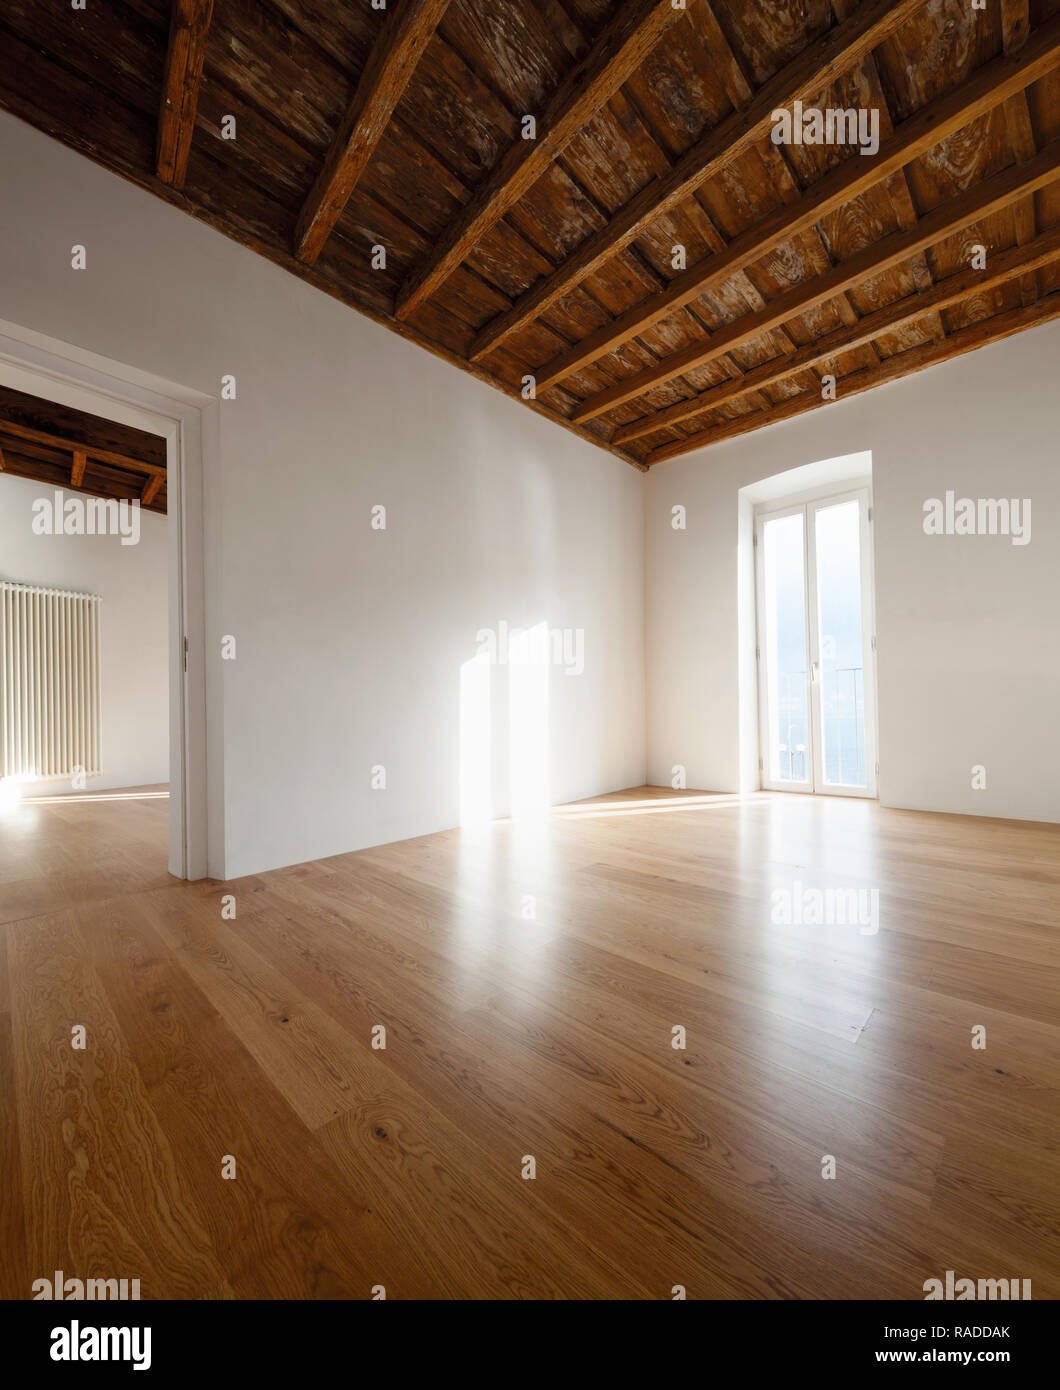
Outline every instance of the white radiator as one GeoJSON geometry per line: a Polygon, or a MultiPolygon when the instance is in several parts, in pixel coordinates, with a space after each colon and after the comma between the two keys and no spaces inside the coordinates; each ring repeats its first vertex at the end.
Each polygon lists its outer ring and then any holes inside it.
{"type": "Polygon", "coordinates": [[[100,671],[100,597],[0,580],[0,702],[0,776],[41,779],[74,777],[80,770],[86,777],[101,774],[102,738],[100,671]]]}

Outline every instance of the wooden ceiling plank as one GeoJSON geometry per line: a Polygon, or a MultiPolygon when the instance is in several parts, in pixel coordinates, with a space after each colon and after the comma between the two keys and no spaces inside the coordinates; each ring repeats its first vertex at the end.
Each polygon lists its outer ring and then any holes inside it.
{"type": "MultiPolygon", "coordinates": [[[[932,341],[886,359],[877,366],[862,369],[839,379],[839,401],[861,393],[1043,323],[1060,317],[1060,291],[1031,305],[1018,307],[960,329],[941,341],[932,341]]],[[[645,462],[650,466],[740,435],[835,403],[809,393],[785,402],[767,414],[759,412],[730,421],[657,448],[646,455],[645,462]]]]}
{"type": "Polygon", "coordinates": [[[1030,30],[1030,9],[1029,0],[1001,0],[1001,8],[1003,43],[1005,53],[1016,53],[1026,43],[1030,30]]]}
{"type": "Polygon", "coordinates": [[[426,48],[448,8],[450,0],[401,0],[400,9],[389,18],[376,42],[321,169],[300,213],[295,234],[295,255],[305,263],[313,265],[346,206],[371,157],[426,48]]]}
{"type": "Polygon", "coordinates": [[[65,451],[55,447],[48,447],[14,436],[3,435],[0,424],[0,439],[9,454],[16,453],[24,457],[36,459],[60,470],[64,478],[68,480],[70,475],[70,447],[67,443],[65,451]]]}
{"type": "Polygon", "coordinates": [[[962,84],[926,106],[896,128],[875,156],[854,156],[809,187],[797,203],[782,205],[732,240],[724,251],[677,275],[665,290],[641,302],[534,372],[539,391],[609,352],[721,283],[758,258],[887,177],[902,170],[913,159],[1060,65],[1060,14],[1043,25],[1019,54],[994,59],[962,84]]]}
{"type": "MultiPolygon", "coordinates": [[[[69,452],[73,450],[76,454],[78,446],[71,440],[35,429],[10,420],[0,418],[0,431],[8,435],[42,444],[69,452]]],[[[112,451],[85,446],[82,451],[88,457],[142,473],[155,474],[165,477],[166,468],[155,464],[112,451]]]]}
{"type": "Polygon", "coordinates": [[[173,4],[158,126],[156,157],[156,173],[161,181],[179,190],[184,186],[193,133],[205,52],[205,40],[213,14],[213,0],[174,0],[173,4]]]}
{"type": "Polygon", "coordinates": [[[71,478],[71,486],[76,488],[81,486],[87,463],[87,455],[84,450],[74,448],[72,457],[71,478]]]}
{"type": "Polygon", "coordinates": [[[723,382],[687,400],[619,428],[611,437],[613,443],[622,444],[719,407],[752,392],[793,376],[797,370],[813,367],[835,355],[865,345],[883,333],[890,332],[1031,272],[1060,259],[1060,227],[1047,231],[1026,246],[1017,246],[989,258],[987,270],[969,268],[932,285],[931,289],[909,295],[860,319],[854,326],[844,326],[797,350],[794,357],[784,354],[746,373],[741,380],[723,382]]]}
{"type": "Polygon", "coordinates": [[[666,28],[681,18],[683,13],[668,0],[626,0],[585,58],[576,65],[553,94],[537,121],[537,138],[518,141],[510,147],[442,235],[425,264],[408,278],[398,293],[394,313],[400,319],[407,319],[455,269],[484,234],[517,203],[580,130],[587,126],[618,88],[634,73],[659,40],[666,28]]]}
{"type": "Polygon", "coordinates": [[[549,275],[481,330],[469,355],[476,360],[528,321],[538,316],[636,238],[650,222],[734,162],[745,151],[770,134],[773,111],[797,100],[814,96],[890,36],[925,2],[921,0],[873,0],[813,43],[759,89],[755,96],[706,134],[681,156],[670,171],[646,186],[603,228],[589,237],[549,275]]]}
{"type": "Polygon", "coordinates": [[[570,418],[581,424],[676,377],[762,335],[786,321],[812,309],[871,276],[890,269],[930,246],[1060,178],[1060,139],[1056,139],[1028,163],[1011,166],[929,212],[910,230],[894,232],[834,266],[830,271],[798,285],[770,302],[763,310],[741,317],[716,332],[707,342],[695,344],[585,400],[570,418]]]}

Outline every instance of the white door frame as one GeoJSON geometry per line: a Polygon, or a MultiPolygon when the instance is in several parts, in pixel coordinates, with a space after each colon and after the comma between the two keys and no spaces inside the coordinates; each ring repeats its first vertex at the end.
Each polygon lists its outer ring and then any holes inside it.
{"type": "Polygon", "coordinates": [[[870,484],[864,483],[836,492],[825,488],[798,494],[781,503],[772,502],[754,510],[756,644],[758,650],[760,779],[763,789],[870,798],[878,796],[878,725],[876,665],[874,566],[872,535],[872,490],[870,484]],[[859,502],[859,550],[862,602],[863,684],[866,787],[826,784],[823,774],[823,751],[815,731],[821,726],[821,694],[819,678],[820,642],[816,566],[815,512],[819,509],[855,499],[859,502]],[[769,776],[768,648],[762,628],[764,608],[764,547],[761,537],[767,521],[801,513],[804,517],[803,542],[807,692],[807,780],[779,782],[769,776]]]}
{"type": "Polygon", "coordinates": [[[180,878],[224,877],[223,783],[221,776],[221,693],[219,680],[210,679],[206,663],[207,571],[213,567],[207,545],[207,498],[212,501],[218,424],[217,402],[211,398],[0,319],[0,384],[163,436],[166,440],[169,541],[170,873],[180,878]]]}

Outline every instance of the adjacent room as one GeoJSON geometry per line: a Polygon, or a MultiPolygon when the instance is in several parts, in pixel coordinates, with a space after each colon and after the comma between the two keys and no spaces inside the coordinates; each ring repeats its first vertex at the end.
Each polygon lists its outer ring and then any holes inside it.
{"type": "Polygon", "coordinates": [[[753,1304],[976,1299],[1060,1297],[1060,65],[1060,0],[357,0],[93,0],[74,7],[5,0],[0,17],[0,1167],[4,1300],[723,1300],[753,1304]]]}
{"type": "Polygon", "coordinates": [[[168,533],[165,441],[155,435],[16,390],[0,386],[0,640],[3,710],[0,776],[9,820],[4,859],[19,887],[9,884],[4,917],[54,902],[58,881],[72,892],[78,853],[115,873],[127,865],[126,883],[166,881],[169,743],[168,533]],[[123,819],[123,843],[109,843],[108,821],[98,821],[93,803],[132,802],[123,819]]]}

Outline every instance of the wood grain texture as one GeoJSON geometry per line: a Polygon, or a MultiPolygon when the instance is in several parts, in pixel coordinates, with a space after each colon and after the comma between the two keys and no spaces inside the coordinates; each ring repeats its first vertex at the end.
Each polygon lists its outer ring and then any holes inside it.
{"type": "Polygon", "coordinates": [[[682,17],[668,0],[624,0],[608,28],[583,60],[574,66],[537,118],[537,135],[512,144],[498,164],[436,244],[427,263],[403,284],[394,306],[398,318],[408,318],[465,257],[474,245],[533,185],[581,128],[585,127],[618,88],[633,73],[669,27],[682,17]]]}
{"type": "Polygon", "coordinates": [[[162,477],[155,475],[147,480],[144,485],[140,500],[143,506],[148,507],[154,502],[159,492],[162,482],[162,477]]]}
{"type": "Polygon", "coordinates": [[[10,473],[105,498],[126,499],[140,498],[144,505],[164,514],[166,510],[166,442],[159,436],[9,388],[0,388],[0,446],[5,449],[10,473]],[[144,502],[145,477],[151,493],[144,502]]]}
{"type": "Polygon", "coordinates": [[[990,259],[985,270],[968,269],[900,300],[806,345],[751,370],[736,381],[728,381],[663,410],[659,410],[619,428],[612,437],[619,444],[711,410],[822,363],[836,355],[934,313],[1054,262],[1060,255],[1060,227],[1023,246],[1018,246],[990,259]]]}
{"type": "Polygon", "coordinates": [[[302,209],[295,234],[295,256],[311,264],[318,257],[333,228],[345,208],[424,52],[451,0],[401,0],[396,15],[392,15],[376,43],[321,170],[302,209]]]}
{"type": "MultiPolygon", "coordinates": [[[[513,399],[520,400],[518,372],[513,382],[466,360],[447,340],[445,317],[423,329],[398,322],[390,312],[390,296],[380,295],[377,283],[356,264],[347,241],[335,233],[315,266],[306,266],[294,257],[289,246],[295,211],[287,212],[271,191],[254,186],[227,157],[229,147],[240,142],[215,141],[208,152],[199,145],[191,165],[192,183],[180,191],[156,179],[153,161],[153,124],[114,100],[100,83],[84,79],[64,66],[60,79],[46,54],[5,31],[6,9],[0,20],[0,106],[123,177],[177,207],[444,360],[513,399]]],[[[563,415],[539,400],[524,402],[528,408],[640,470],[645,466],[630,454],[609,445],[599,434],[571,425],[563,415]]],[[[63,38],[72,24],[77,54],[76,29],[83,20],[76,12],[54,31],[63,38]]],[[[40,6],[32,6],[30,12],[40,16],[40,6]]],[[[48,33],[52,47],[60,40],[48,33]]],[[[243,44],[233,44],[243,54],[243,44]]],[[[216,24],[211,31],[216,42],[216,24]]]]}
{"type": "Polygon", "coordinates": [[[129,470],[152,475],[165,475],[165,467],[141,457],[135,457],[96,447],[80,449],[70,440],[26,426],[14,420],[0,417],[0,431],[11,437],[44,445],[76,454],[88,455],[103,462],[113,463],[129,470]]]}
{"type": "Polygon", "coordinates": [[[646,223],[695,191],[702,183],[723,173],[742,153],[769,134],[774,110],[816,93],[882,41],[912,14],[924,0],[879,0],[861,7],[856,15],[811,45],[756,93],[754,98],[710,132],[678,161],[672,170],[641,191],[602,231],[586,241],[576,252],[507,312],[482,329],[470,355],[480,357],[530,318],[537,317],[606,259],[614,255],[641,233],[646,223]]]}
{"type": "Polygon", "coordinates": [[[0,846],[0,1155],[3,1294],[19,1299],[41,1275],[141,1278],[143,1298],[369,1298],[380,1283],[390,1298],[669,1298],[676,1282],[693,1298],[922,1298],[924,1280],[945,1275],[1031,1278],[1035,1299],[1057,1297],[1060,946],[1055,934],[1060,827],[886,810],[865,801],[763,793],[742,798],[641,788],[555,809],[546,820],[451,831],[222,884],[180,884],[166,875],[167,801],[155,789],[29,800],[15,811],[0,846]],[[771,893],[794,883],[880,890],[880,929],[775,926],[771,893]],[[821,1181],[823,1154],[836,1155],[839,1179],[821,1181]],[[84,1051],[69,1047],[73,1023],[88,1028],[84,1051]],[[986,1051],[970,1047],[973,1026],[986,1026],[986,1051]],[[236,1157],[236,1179],[221,1179],[222,1155],[236,1157]],[[670,1046],[676,1024],[688,1030],[685,1050],[670,1046]],[[520,1177],[525,1154],[536,1158],[536,1178],[520,1177]],[[385,1050],[370,1043],[377,1024],[388,1030],[385,1050]],[[222,895],[234,895],[236,916],[222,916],[222,895]]]}
{"type": "Polygon", "coordinates": [[[668,444],[653,448],[647,456],[649,466],[770,424],[791,418],[839,401],[974,350],[988,342],[995,342],[1027,328],[1055,320],[1060,314],[1060,293],[1054,292],[1048,296],[969,324],[939,340],[932,340],[889,357],[877,364],[840,376],[836,382],[836,400],[825,400],[818,392],[803,393],[766,412],[751,412],[732,420],[726,420],[668,444]]]}
{"type": "Polygon", "coordinates": [[[1060,177],[1060,139],[1026,163],[1005,170],[928,213],[910,229],[890,234],[821,275],[796,287],[756,312],[737,320],[714,335],[707,343],[694,345],[590,398],[578,407],[572,418],[579,423],[590,420],[695,366],[708,362],[717,354],[747,342],[849,288],[1002,209],[1060,177]]]}
{"type": "Polygon", "coordinates": [[[179,189],[184,185],[194,129],[199,90],[205,54],[205,41],[212,17],[214,0],[173,0],[169,40],[158,123],[156,169],[159,180],[179,189]]]}
{"type": "Polygon", "coordinates": [[[1060,65],[1060,19],[1059,15],[1035,34],[1035,44],[1015,58],[1003,57],[981,69],[964,84],[921,109],[887,140],[873,157],[854,155],[815,183],[794,203],[785,205],[727,245],[722,252],[676,276],[663,291],[598,329],[535,372],[541,390],[602,356],[721,283],[774,248],[901,170],[913,159],[1060,65]]]}

